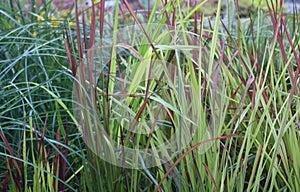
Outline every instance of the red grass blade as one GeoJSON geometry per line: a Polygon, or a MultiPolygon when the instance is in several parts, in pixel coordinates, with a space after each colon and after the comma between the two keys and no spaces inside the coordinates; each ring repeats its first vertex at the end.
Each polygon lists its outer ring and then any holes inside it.
{"type": "Polygon", "coordinates": [[[176,160],[176,162],[171,166],[163,177],[158,185],[158,188],[161,188],[161,185],[162,183],[173,170],[180,162],[181,160],[191,152],[200,146],[206,143],[219,140],[224,140],[229,138],[234,137],[240,134],[241,133],[234,133],[236,134],[232,134],[215,138],[213,138],[200,142],[196,144],[190,148],[176,160]]]}

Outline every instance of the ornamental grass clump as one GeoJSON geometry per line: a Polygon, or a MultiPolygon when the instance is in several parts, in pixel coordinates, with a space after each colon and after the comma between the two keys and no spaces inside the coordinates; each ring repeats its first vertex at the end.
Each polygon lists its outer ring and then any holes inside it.
{"type": "Polygon", "coordinates": [[[0,188],[4,191],[207,191],[300,191],[299,136],[299,72],[300,68],[299,53],[299,17],[297,13],[285,14],[282,1],[267,1],[263,9],[252,5],[250,13],[242,14],[238,1],[234,1],[228,6],[220,1],[214,4],[216,10],[213,14],[204,12],[212,1],[147,1],[153,8],[143,10],[139,7],[133,7],[127,0],[117,1],[113,8],[105,9],[105,4],[91,1],[91,7],[83,9],[79,6],[83,3],[75,1],[69,19],[59,18],[56,24],[47,12],[56,17],[60,13],[50,8],[51,1],[43,1],[44,5],[29,13],[30,17],[23,18],[13,1],[8,1],[9,8],[0,3],[0,64],[0,188]]]}

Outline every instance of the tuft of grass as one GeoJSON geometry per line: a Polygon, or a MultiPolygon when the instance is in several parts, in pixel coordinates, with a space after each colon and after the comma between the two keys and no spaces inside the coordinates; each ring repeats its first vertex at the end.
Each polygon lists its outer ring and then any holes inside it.
{"type": "Polygon", "coordinates": [[[36,1],[30,1],[31,11],[24,9],[25,1],[4,0],[0,6],[0,189],[4,191],[200,191],[300,191],[299,136],[299,72],[300,68],[299,51],[299,14],[285,14],[283,1],[261,1],[245,15],[241,9],[241,1],[231,1],[228,6],[220,1],[215,6],[215,11],[203,12],[211,6],[208,1],[146,1],[153,9],[139,10],[126,0],[118,2],[114,9],[104,10],[104,4],[92,2],[92,7],[84,11],[80,10],[80,3],[74,0],[74,10],[68,10],[67,14],[59,12],[51,6],[53,2],[46,0],[40,4],[36,1]]]}

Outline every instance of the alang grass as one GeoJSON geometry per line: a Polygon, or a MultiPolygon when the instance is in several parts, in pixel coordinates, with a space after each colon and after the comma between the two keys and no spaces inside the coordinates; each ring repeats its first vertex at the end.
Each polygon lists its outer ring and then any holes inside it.
{"type": "MultiPolygon", "coordinates": [[[[285,107],[290,106],[287,101],[280,110],[274,111],[272,101],[272,97],[277,94],[272,91],[268,94],[270,88],[277,87],[278,83],[271,85],[268,83],[270,76],[274,82],[278,76],[286,75],[287,68],[291,71],[290,65],[280,74],[273,69],[274,65],[281,65],[273,60],[273,55],[280,54],[276,50],[277,40],[281,41],[280,36],[273,41],[269,41],[270,45],[263,49],[261,53],[256,53],[252,54],[248,47],[258,47],[255,43],[260,37],[252,33],[252,38],[246,38],[244,33],[240,32],[238,44],[236,46],[235,51],[230,47],[226,47],[218,51],[221,55],[216,56],[220,58],[227,58],[229,62],[226,69],[222,64],[222,71],[224,71],[229,93],[232,92],[228,97],[232,103],[226,107],[228,112],[234,109],[233,113],[226,114],[228,125],[223,124],[222,129],[222,134],[228,133],[241,132],[240,140],[226,140],[224,147],[216,146],[212,147],[217,155],[213,155],[212,151],[207,152],[202,155],[189,154],[195,168],[197,166],[197,171],[190,170],[191,164],[186,162],[189,157],[185,155],[176,162],[175,166],[180,162],[181,166],[177,168],[175,172],[171,171],[176,167],[166,167],[171,169],[166,174],[175,185],[163,182],[163,187],[157,187],[161,190],[170,190],[174,188],[188,190],[196,189],[215,190],[233,189],[242,190],[246,188],[259,190],[262,186],[266,191],[273,188],[280,189],[287,187],[291,190],[296,189],[299,185],[292,185],[282,176],[286,174],[275,159],[280,156],[277,150],[280,142],[275,142],[277,136],[276,125],[273,120],[280,117],[283,111],[290,111],[285,107]],[[279,176],[274,176],[270,170],[275,169],[279,176]],[[246,167],[253,166],[253,171],[249,173],[246,167]],[[203,186],[194,185],[200,180],[203,186]],[[250,185],[245,184],[250,178],[250,185]],[[240,62],[239,66],[235,66],[237,61],[240,62]],[[232,73],[232,71],[238,71],[238,73],[232,73]],[[270,185],[270,177],[273,181],[270,185]],[[269,88],[265,89],[265,84],[269,88]],[[260,129],[265,126],[265,130],[260,129]],[[254,175],[258,176],[254,180],[254,175]],[[263,113],[260,109],[264,109],[263,113]],[[234,162],[242,162],[241,164],[234,162]],[[190,166],[182,166],[187,164],[190,166]],[[222,177],[219,177],[221,172],[222,177]],[[233,98],[230,99],[231,94],[233,98]]],[[[218,39],[218,30],[214,29],[213,43],[218,39]]],[[[273,34],[278,34],[278,30],[277,25],[273,25],[273,34]]],[[[282,123],[287,119],[287,112],[283,114],[282,123]]],[[[150,173],[145,170],[150,179],[153,174],[148,174],[150,173]]],[[[230,30],[228,36],[233,39],[230,30]]],[[[281,128],[281,134],[284,134],[284,128],[281,128]]],[[[159,179],[159,175],[155,180],[154,185],[159,179]]],[[[189,75],[194,70],[190,68],[189,75]]],[[[167,14],[166,19],[171,18],[167,14]]],[[[253,20],[259,20],[259,16],[253,20]]],[[[211,45],[213,49],[217,45],[211,45]]],[[[269,10],[270,14],[275,11],[269,10]]],[[[176,19],[175,12],[169,11],[174,14],[176,19]]],[[[221,64],[225,61],[219,60],[221,64]]],[[[294,43],[290,42],[293,48],[294,43]]],[[[287,155],[285,152],[280,155],[287,155]]],[[[199,31],[204,31],[201,27],[199,31]]],[[[281,156],[280,160],[285,159],[281,156]]],[[[161,167],[162,171],[165,167],[161,167]]],[[[289,176],[292,180],[293,176],[289,176]]]]}
{"type": "MultiPolygon", "coordinates": [[[[16,34],[32,33],[24,24],[11,33],[2,28],[1,47],[5,47],[6,54],[2,54],[4,66],[1,75],[3,101],[1,116],[1,156],[6,163],[0,165],[5,174],[0,175],[3,190],[16,191],[42,190],[51,191],[63,190],[102,191],[283,191],[299,191],[300,166],[298,162],[299,150],[299,43],[299,27],[298,15],[287,17],[269,4],[267,12],[256,11],[251,17],[246,31],[238,15],[229,27],[221,22],[220,3],[215,18],[209,19],[196,10],[203,5],[183,7],[182,3],[163,2],[163,11],[159,12],[157,2],[149,15],[137,16],[135,10],[127,7],[129,11],[121,22],[135,27],[119,26],[120,19],[117,7],[114,13],[114,22],[109,25],[104,22],[108,15],[102,14],[98,17],[92,7],[92,18],[88,21],[86,15],[76,15],[76,40],[72,29],[65,28],[64,40],[58,35],[56,40],[46,35],[39,36],[39,41],[16,34]],[[140,169],[129,169],[116,166],[105,161],[94,153],[112,149],[111,140],[130,148],[148,149],[161,158],[154,161],[159,166],[147,167],[147,159],[139,160],[140,169]],[[82,137],[78,137],[78,130],[73,123],[78,126],[78,118],[73,121],[72,106],[70,102],[72,86],[66,87],[70,82],[72,74],[76,77],[78,90],[85,90],[93,96],[87,101],[84,94],[78,96],[77,104],[93,104],[96,108],[82,108],[85,118],[81,125],[82,137]],[[169,148],[156,149],[160,144],[168,142],[172,135],[188,145],[183,149],[177,148],[175,157],[169,153],[169,148]],[[115,45],[123,43],[121,47],[110,47],[108,52],[110,56],[107,61],[107,52],[96,48],[102,45],[110,45],[107,40],[115,45]],[[105,131],[111,142],[97,143],[105,131]],[[18,37],[29,45],[22,47],[13,37],[18,37]],[[61,58],[67,58],[73,70],[65,70],[66,61],[61,58]],[[62,51],[65,42],[65,52],[52,52],[49,45],[62,51]],[[27,49],[30,57],[24,55],[18,57],[17,53],[27,49]],[[82,138],[89,138],[85,133],[94,139],[84,145],[82,138]],[[99,130],[92,129],[100,122],[102,126],[99,130]],[[126,129],[133,124],[139,124],[135,129],[126,129]],[[153,73],[159,74],[156,80],[151,79],[153,73]],[[120,37],[131,37],[125,41],[120,42],[120,37]],[[8,49],[16,53],[7,57],[8,49]],[[146,135],[140,134],[141,129],[148,131],[146,135]],[[186,127],[191,128],[189,133],[184,132],[186,127]],[[41,66],[41,70],[35,70],[34,66],[41,66]],[[170,62],[157,63],[159,59],[170,62]],[[13,74],[13,79],[8,78],[8,74],[13,74]],[[36,42],[41,45],[33,49],[36,42]],[[115,31],[110,33],[111,25],[115,31]],[[57,77],[64,82],[58,83],[57,77]],[[90,116],[90,111],[97,115],[90,116]],[[101,65],[106,60],[106,66],[101,65]],[[18,67],[18,73],[13,72],[18,67]],[[102,72],[95,73],[95,69],[102,72]],[[143,22],[138,20],[144,18],[143,22]]],[[[120,157],[128,158],[121,165],[134,166],[126,154],[120,150],[120,157]]]]}

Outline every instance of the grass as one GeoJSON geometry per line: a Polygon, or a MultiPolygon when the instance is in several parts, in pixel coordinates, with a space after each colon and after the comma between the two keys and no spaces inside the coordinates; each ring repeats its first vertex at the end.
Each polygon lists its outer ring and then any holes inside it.
{"type": "Polygon", "coordinates": [[[125,13],[116,6],[115,11],[103,12],[104,7],[90,9],[84,12],[72,11],[65,13],[56,12],[50,1],[43,1],[43,5],[38,6],[38,2],[29,2],[36,7],[32,12],[20,11],[25,2],[8,0],[0,3],[0,139],[0,189],[4,191],[300,191],[300,166],[298,159],[300,155],[299,134],[299,74],[300,70],[299,51],[299,14],[284,14],[279,3],[265,3],[263,11],[256,7],[245,19],[234,1],[226,10],[220,1],[212,17],[201,11],[210,6],[206,1],[197,5],[168,1],[155,1],[153,9],[139,13],[125,2],[125,13]],[[231,15],[230,9],[236,9],[236,15],[231,15]]]}

